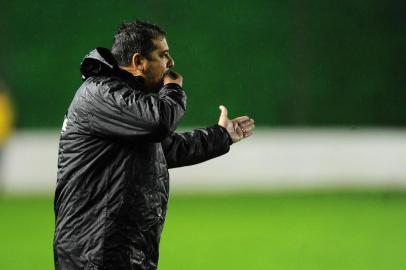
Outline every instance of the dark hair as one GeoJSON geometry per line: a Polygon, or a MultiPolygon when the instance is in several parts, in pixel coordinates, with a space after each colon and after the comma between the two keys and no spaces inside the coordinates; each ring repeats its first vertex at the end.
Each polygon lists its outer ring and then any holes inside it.
{"type": "Polygon", "coordinates": [[[154,24],[147,22],[143,22],[135,18],[135,21],[131,22],[125,22],[120,25],[116,32],[114,36],[112,49],[112,53],[119,65],[123,66],[127,66],[131,63],[132,57],[134,53],[139,53],[144,56],[148,58],[150,53],[156,48],[153,42],[153,39],[161,38],[165,37],[166,33],[158,26],[154,24]]]}

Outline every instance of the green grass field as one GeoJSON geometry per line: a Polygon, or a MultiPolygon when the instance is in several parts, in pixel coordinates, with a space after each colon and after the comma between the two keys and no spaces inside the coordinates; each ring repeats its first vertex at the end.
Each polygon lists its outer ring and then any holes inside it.
{"type": "MultiPolygon", "coordinates": [[[[340,269],[345,270],[378,269],[387,270],[406,269],[406,193],[384,191],[364,192],[358,191],[342,192],[282,192],[198,195],[172,195],[163,236],[161,242],[160,270],[250,269],[259,270],[263,269],[292,270],[307,269],[315,270],[319,269],[328,270],[340,269]]],[[[2,196],[0,200],[0,270],[25,269],[37,269],[42,270],[53,269],[52,244],[53,226],[52,197],[22,197],[2,196]]]]}

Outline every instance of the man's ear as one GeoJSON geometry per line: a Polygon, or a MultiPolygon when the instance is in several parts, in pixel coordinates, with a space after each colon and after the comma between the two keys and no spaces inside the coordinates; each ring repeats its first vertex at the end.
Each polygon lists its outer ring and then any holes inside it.
{"type": "Polygon", "coordinates": [[[132,61],[131,64],[135,70],[136,70],[142,73],[144,72],[145,61],[146,61],[145,57],[143,56],[139,53],[134,53],[132,57],[132,61]]]}

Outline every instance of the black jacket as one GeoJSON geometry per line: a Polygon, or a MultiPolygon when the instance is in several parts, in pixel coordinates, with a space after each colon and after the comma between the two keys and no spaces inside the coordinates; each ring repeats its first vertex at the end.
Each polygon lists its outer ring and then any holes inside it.
{"type": "Polygon", "coordinates": [[[60,138],[57,181],[54,202],[55,219],[54,250],[55,268],[67,270],[80,269],[157,269],[159,243],[167,208],[169,188],[169,168],[191,165],[219,156],[229,151],[229,145],[232,143],[226,130],[218,125],[179,134],[174,132],[186,109],[186,95],[178,84],[168,84],[162,87],[157,95],[144,93],[142,77],[135,77],[119,68],[109,50],[98,47],[87,55],[81,65],[83,83],[76,93],[66,115],[60,138]]]}

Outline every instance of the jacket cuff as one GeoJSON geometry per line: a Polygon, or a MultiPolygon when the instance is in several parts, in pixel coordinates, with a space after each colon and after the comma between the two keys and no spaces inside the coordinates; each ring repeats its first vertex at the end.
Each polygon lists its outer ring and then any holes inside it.
{"type": "Polygon", "coordinates": [[[181,91],[183,90],[182,86],[178,85],[180,84],[174,83],[169,83],[165,85],[161,88],[161,90],[164,89],[171,89],[181,91]]]}
{"type": "Polygon", "coordinates": [[[225,133],[225,137],[226,135],[228,139],[228,143],[230,147],[233,143],[232,139],[226,128],[223,127],[217,124],[215,124],[214,127],[216,127],[220,129],[222,133],[225,133]]]}

